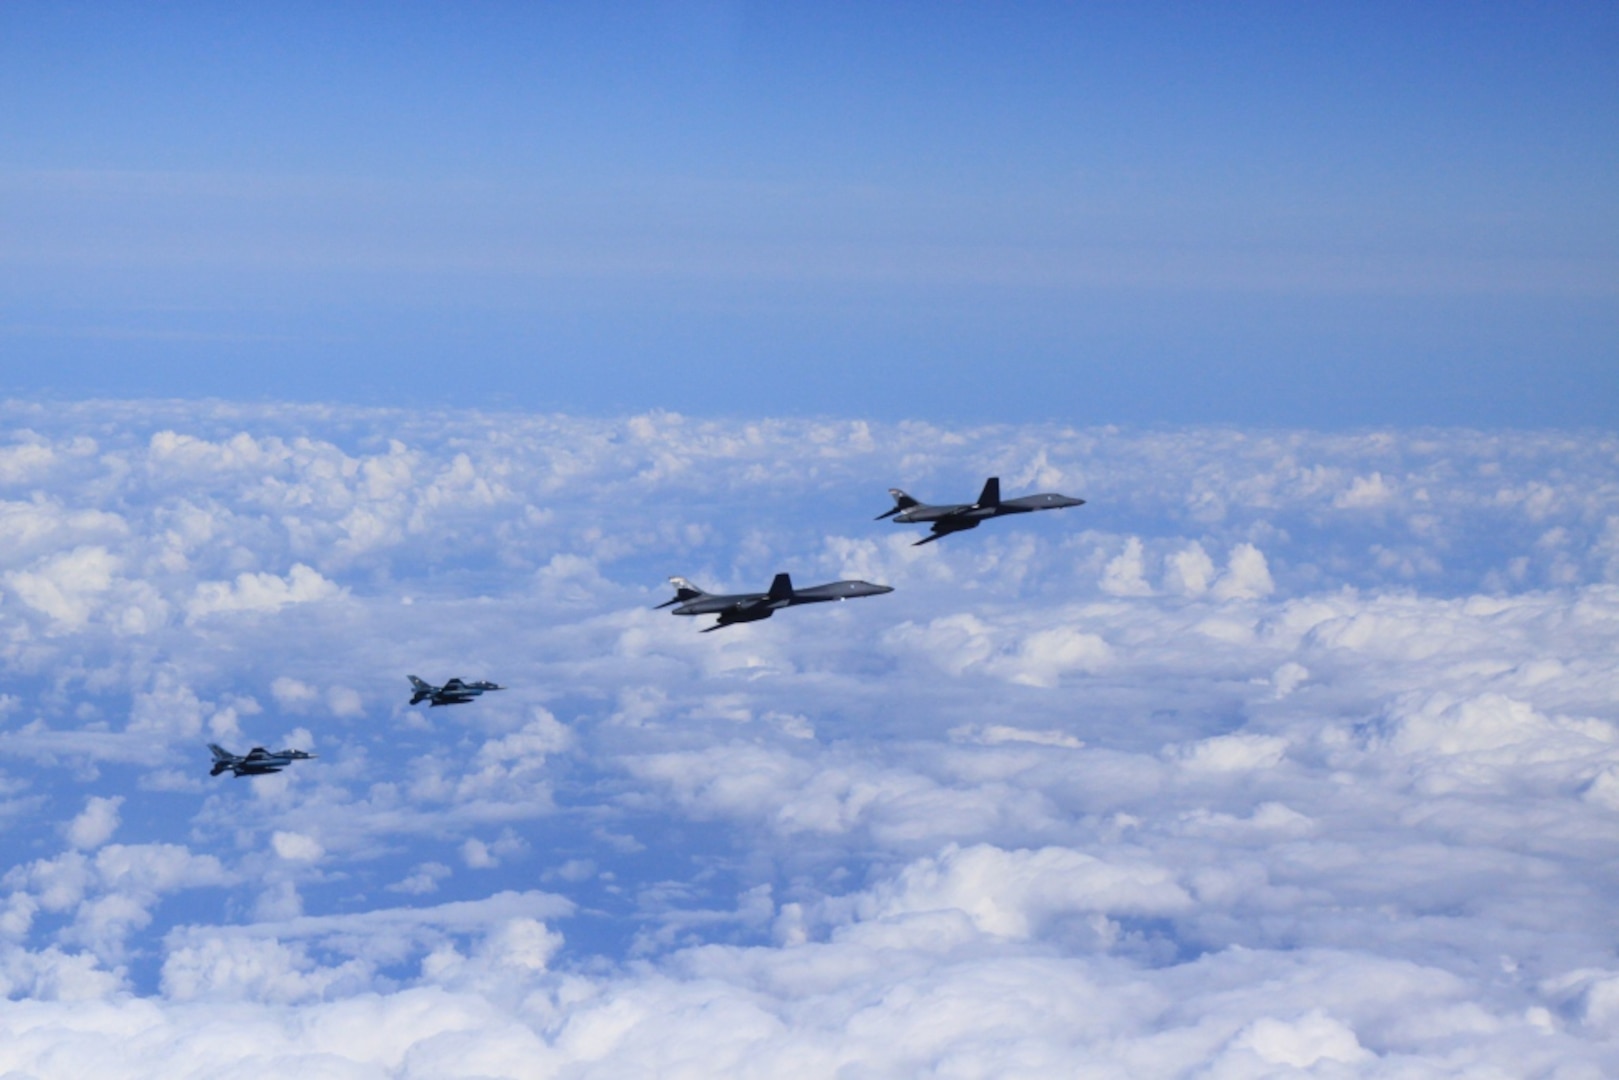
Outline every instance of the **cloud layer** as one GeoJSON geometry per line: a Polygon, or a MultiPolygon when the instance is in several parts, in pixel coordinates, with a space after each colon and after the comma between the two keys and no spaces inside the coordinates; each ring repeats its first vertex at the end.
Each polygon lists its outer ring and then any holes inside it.
{"type": "Polygon", "coordinates": [[[1222,430],[1141,432],[819,421],[703,421],[662,413],[617,420],[208,403],[6,404],[10,445],[0,446],[0,818],[6,842],[0,889],[0,1069],[35,1075],[607,1076],[612,1075],[1599,1076],[1619,1070],[1619,969],[1612,866],[1619,799],[1619,440],[1600,434],[1411,431],[1340,435],[1222,430]],[[806,583],[850,575],[897,586],[892,596],[802,609],[712,635],[655,609],[673,572],[713,589],[762,589],[779,569],[806,583]],[[1090,502],[912,548],[920,530],[872,521],[892,484],[933,502],[969,498],[991,473],[1009,494],[1055,489],[1090,502]],[[206,741],[315,750],[318,759],[251,781],[206,776],[206,741]],[[494,678],[511,688],[464,707],[410,709],[405,676],[494,678]]]}

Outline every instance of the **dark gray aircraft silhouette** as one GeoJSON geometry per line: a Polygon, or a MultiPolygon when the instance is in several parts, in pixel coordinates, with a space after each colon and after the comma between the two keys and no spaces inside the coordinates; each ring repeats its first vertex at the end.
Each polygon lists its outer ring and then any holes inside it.
{"type": "Polygon", "coordinates": [[[471,702],[476,697],[488,691],[496,691],[506,689],[490,681],[465,682],[458,678],[452,678],[442,686],[434,686],[411,674],[408,678],[414,688],[410,704],[415,705],[424,700],[430,700],[433,707],[471,702]]]}
{"type": "Polygon", "coordinates": [[[671,614],[691,616],[717,613],[719,621],[701,631],[706,633],[737,623],[750,622],[770,618],[778,609],[803,604],[838,601],[893,592],[892,587],[855,580],[846,580],[795,590],[788,573],[778,573],[774,578],[768,592],[720,595],[706,593],[681,576],[669,578],[677,591],[676,597],[656,607],[662,608],[678,604],[671,614]]]}
{"type": "Polygon", "coordinates": [[[245,755],[235,755],[216,744],[208,744],[213,756],[213,764],[210,775],[217,776],[228,770],[235,776],[274,774],[295,761],[314,759],[316,755],[297,750],[268,751],[262,747],[254,747],[245,755]]]}
{"type": "Polygon", "coordinates": [[[898,489],[888,489],[897,505],[875,519],[880,520],[892,517],[896,523],[931,523],[931,533],[911,546],[918,546],[935,541],[948,534],[976,528],[984,521],[995,517],[1083,505],[1085,500],[1057,494],[1036,494],[1003,501],[1000,496],[999,477],[992,477],[987,480],[977,501],[971,504],[933,505],[924,504],[898,489]]]}

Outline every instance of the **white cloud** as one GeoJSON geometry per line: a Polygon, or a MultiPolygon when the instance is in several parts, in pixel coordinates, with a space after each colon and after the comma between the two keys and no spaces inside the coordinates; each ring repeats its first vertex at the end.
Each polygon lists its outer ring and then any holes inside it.
{"type": "Polygon", "coordinates": [[[24,443],[0,449],[0,484],[13,485],[35,482],[49,473],[56,460],[56,455],[50,446],[37,443],[24,443]]]}
{"type": "Polygon", "coordinates": [[[493,852],[488,844],[476,838],[470,838],[462,844],[461,851],[463,860],[469,868],[478,869],[489,869],[499,865],[499,860],[493,852]]]}
{"type": "Polygon", "coordinates": [[[856,900],[856,909],[865,919],[890,919],[945,910],[962,911],[979,931],[1003,937],[1027,938],[1036,930],[1040,922],[1060,914],[1162,914],[1186,909],[1192,901],[1168,870],[1146,863],[1111,864],[1081,852],[1056,847],[1008,852],[985,844],[962,849],[950,844],[937,858],[926,858],[906,867],[892,883],[856,900]]]}
{"type": "Polygon", "coordinates": [[[113,586],[121,561],[106,549],[98,546],[84,546],[54,557],[41,560],[29,570],[8,572],[4,576],[5,583],[24,603],[52,619],[59,631],[71,631],[83,628],[97,609],[103,597],[113,586]]]}
{"type": "Polygon", "coordinates": [[[1361,1044],[1352,1029],[1316,1009],[1291,1022],[1265,1016],[1246,1027],[1231,1044],[1233,1049],[1250,1051],[1266,1064],[1290,1066],[1296,1069],[1308,1069],[1323,1061],[1357,1064],[1374,1058],[1361,1044]]]}
{"type": "Polygon", "coordinates": [[[1603,435],[963,429],[834,421],[587,420],[502,414],[116,402],[27,414],[29,500],[0,504],[0,660],[8,701],[0,744],[0,825],[66,845],[0,866],[0,987],[19,1004],[0,1036],[16,1072],[183,1076],[206,1048],[211,1070],[370,1075],[1061,1074],[1079,1060],[1124,1075],[1614,1074],[1617,1005],[1603,842],[1619,802],[1615,441],[1603,435]],[[711,635],[653,608],[668,572],[748,588],[784,568],[806,581],[848,574],[897,585],[893,596],[791,612],[711,635]],[[1086,508],[1001,522],[916,549],[915,530],[870,522],[891,482],[948,495],[987,476],[1085,496],[1086,508]],[[261,779],[210,778],[205,743],[315,746],[322,757],[261,779]],[[511,689],[453,709],[407,709],[403,674],[493,676],[511,689]],[[568,898],[522,892],[538,878],[568,898]]]}
{"type": "Polygon", "coordinates": [[[980,727],[966,726],[952,729],[949,735],[959,741],[971,741],[991,746],[1009,743],[1028,743],[1072,749],[1078,749],[1084,746],[1083,741],[1065,732],[1058,730],[1033,731],[1003,724],[991,724],[980,727]]]}
{"type": "Polygon", "coordinates": [[[186,609],[188,622],[218,613],[245,612],[275,612],[288,605],[320,601],[343,595],[344,590],[308,566],[300,563],[294,565],[285,578],[266,573],[245,573],[238,575],[234,582],[205,582],[199,585],[186,609]]]}
{"type": "Polygon", "coordinates": [[[1287,741],[1280,737],[1257,734],[1238,733],[1213,737],[1175,748],[1175,756],[1188,768],[1206,771],[1235,772],[1276,767],[1283,759],[1287,749],[1287,741]]]}
{"type": "Polygon", "coordinates": [[[1200,596],[1207,591],[1215,572],[1214,563],[1200,543],[1195,542],[1166,558],[1165,589],[1189,597],[1200,596]]]}
{"type": "Polygon", "coordinates": [[[391,891],[420,895],[428,894],[436,891],[443,880],[452,876],[453,872],[449,867],[441,863],[431,861],[417,865],[409,876],[387,887],[391,891]]]}
{"type": "Polygon", "coordinates": [[[1055,627],[1033,632],[1022,639],[1015,654],[999,658],[990,667],[1017,683],[1041,687],[1055,687],[1062,675],[1072,672],[1094,673],[1105,668],[1112,658],[1112,650],[1099,635],[1085,632],[1069,627],[1055,627]]]}
{"type": "Polygon", "coordinates": [[[1340,509],[1364,509],[1384,505],[1392,499],[1394,494],[1393,489],[1380,472],[1374,472],[1367,476],[1356,476],[1348,489],[1334,498],[1333,506],[1340,509]]]}
{"type": "MultiPolygon", "coordinates": [[[[1068,673],[1093,673],[1106,668],[1114,653],[1102,636],[1062,622],[1059,615],[1057,625],[1021,632],[1016,623],[991,624],[973,615],[956,615],[935,619],[923,628],[905,623],[886,634],[885,644],[899,653],[921,659],[955,676],[979,670],[1010,682],[1039,687],[1054,687],[1068,673]]],[[[1090,612],[1078,612],[1076,616],[1083,619],[1090,612]]]]}
{"type": "Polygon", "coordinates": [[[91,796],[86,803],[85,809],[72,821],[67,830],[67,838],[70,845],[81,850],[93,849],[106,843],[116,831],[120,824],[119,808],[125,800],[122,796],[106,797],[91,796]]]}
{"type": "Polygon", "coordinates": [[[320,698],[319,690],[309,684],[289,676],[279,676],[271,683],[271,694],[282,708],[297,712],[305,711],[320,698]]]}
{"type": "Polygon", "coordinates": [[[1288,661],[1276,669],[1272,677],[1278,699],[1284,698],[1290,695],[1309,679],[1310,674],[1308,669],[1295,661],[1288,661]]]}
{"type": "Polygon", "coordinates": [[[327,705],[332,715],[340,717],[355,717],[364,715],[365,709],[363,700],[359,692],[347,687],[335,686],[328,689],[326,696],[327,705]]]}
{"type": "Polygon", "coordinates": [[[1216,581],[1210,593],[1217,599],[1255,599],[1271,595],[1275,589],[1266,560],[1262,552],[1252,544],[1244,543],[1237,545],[1231,552],[1226,572],[1216,581]]]}
{"type": "Polygon", "coordinates": [[[1102,591],[1114,596],[1150,596],[1153,590],[1145,578],[1145,562],[1143,545],[1139,537],[1128,537],[1124,550],[1107,563],[1100,584],[1102,591]]]}
{"type": "Polygon", "coordinates": [[[272,846],[277,856],[284,860],[296,862],[317,862],[325,854],[325,850],[315,838],[299,833],[283,831],[276,831],[272,836],[272,846]]]}

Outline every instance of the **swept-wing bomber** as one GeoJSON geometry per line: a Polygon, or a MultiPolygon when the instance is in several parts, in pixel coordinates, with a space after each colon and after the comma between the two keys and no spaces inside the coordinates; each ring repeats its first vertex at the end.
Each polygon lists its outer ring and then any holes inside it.
{"type": "Polygon", "coordinates": [[[930,534],[912,545],[917,546],[935,541],[948,534],[976,528],[984,521],[995,517],[1083,505],[1085,500],[1057,494],[1035,494],[1008,500],[1001,500],[998,476],[987,480],[977,501],[970,504],[929,505],[920,502],[899,489],[888,489],[896,505],[875,520],[891,518],[899,524],[928,523],[931,527],[930,534]]]}
{"type": "Polygon", "coordinates": [[[771,617],[779,609],[803,604],[838,601],[893,592],[892,587],[855,580],[845,580],[800,589],[793,586],[789,573],[778,573],[767,592],[721,595],[706,593],[681,576],[669,578],[677,591],[677,596],[656,607],[661,608],[677,605],[671,614],[691,616],[716,613],[719,621],[701,631],[705,633],[737,623],[757,621],[771,617]]]}
{"type": "Polygon", "coordinates": [[[430,707],[467,703],[488,691],[496,691],[506,689],[490,681],[465,681],[453,677],[440,687],[432,685],[411,674],[408,678],[414,689],[410,704],[415,705],[424,700],[430,700],[430,707]]]}
{"type": "Polygon", "coordinates": [[[208,744],[214,758],[210,776],[217,776],[228,770],[236,777],[272,774],[280,771],[295,761],[312,759],[317,756],[304,751],[287,749],[271,752],[262,747],[254,747],[245,755],[236,755],[215,744],[208,744]]]}

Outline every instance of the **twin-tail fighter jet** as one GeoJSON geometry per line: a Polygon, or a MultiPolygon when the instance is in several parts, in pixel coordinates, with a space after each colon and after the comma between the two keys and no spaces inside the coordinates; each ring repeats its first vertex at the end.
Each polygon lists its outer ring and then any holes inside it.
{"type": "Polygon", "coordinates": [[[855,580],[846,580],[799,589],[793,586],[789,573],[776,574],[768,592],[720,595],[706,593],[681,576],[669,578],[677,591],[676,597],[656,607],[662,608],[678,604],[671,614],[689,616],[717,614],[719,621],[701,631],[705,633],[738,623],[751,622],[769,618],[779,609],[803,604],[838,601],[893,592],[892,587],[855,580]]]}
{"type": "Polygon", "coordinates": [[[408,678],[414,689],[410,704],[414,706],[424,700],[430,700],[430,707],[467,703],[488,691],[498,691],[506,688],[489,681],[476,681],[468,682],[453,677],[441,686],[434,686],[411,674],[408,678]]]}
{"type": "Polygon", "coordinates": [[[1083,505],[1085,500],[1057,494],[1036,494],[1003,501],[1000,496],[999,477],[992,477],[987,480],[977,501],[970,504],[930,505],[920,502],[899,489],[888,489],[897,504],[875,520],[891,518],[898,524],[931,523],[931,533],[911,546],[918,546],[933,542],[948,534],[976,528],[984,521],[995,517],[1083,505]]]}
{"type": "Polygon", "coordinates": [[[304,751],[287,749],[271,752],[262,747],[254,747],[245,755],[235,755],[216,744],[208,744],[214,758],[210,776],[217,776],[229,769],[235,777],[274,774],[296,761],[313,759],[317,756],[304,751]]]}

